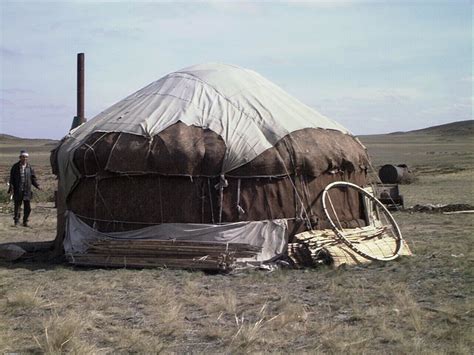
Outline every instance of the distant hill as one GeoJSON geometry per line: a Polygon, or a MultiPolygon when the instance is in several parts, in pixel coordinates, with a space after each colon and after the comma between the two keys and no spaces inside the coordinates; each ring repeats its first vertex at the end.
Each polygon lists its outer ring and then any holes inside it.
{"type": "Polygon", "coordinates": [[[5,172],[14,163],[18,160],[19,152],[22,150],[26,150],[30,155],[30,160],[35,167],[49,167],[50,163],[50,152],[56,147],[59,142],[58,140],[48,139],[34,139],[17,137],[5,134],[0,134],[0,179],[1,177],[1,171],[5,172]]]}
{"type": "Polygon", "coordinates": [[[38,146],[41,145],[49,145],[56,144],[60,141],[51,139],[29,138],[23,138],[10,135],[6,134],[0,134],[0,144],[4,144],[23,145],[21,144],[28,145],[38,146]]]}
{"type": "Polygon", "coordinates": [[[421,134],[435,135],[444,136],[467,136],[474,135],[474,120],[466,120],[464,121],[459,121],[441,125],[433,126],[421,129],[404,132],[393,132],[389,134],[391,135],[421,134]]]}
{"type": "Polygon", "coordinates": [[[15,140],[20,140],[21,138],[10,135],[4,134],[0,134],[0,141],[15,140]]]}

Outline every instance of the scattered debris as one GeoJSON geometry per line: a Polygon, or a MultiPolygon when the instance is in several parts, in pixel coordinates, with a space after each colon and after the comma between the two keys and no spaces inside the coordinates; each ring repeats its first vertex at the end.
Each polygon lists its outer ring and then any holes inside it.
{"type": "Polygon", "coordinates": [[[418,204],[404,210],[408,212],[414,212],[437,213],[442,213],[449,214],[454,212],[457,213],[474,213],[474,206],[467,204],[426,204],[422,205],[418,204]]]}
{"type": "Polygon", "coordinates": [[[465,210],[457,211],[447,212],[443,212],[443,214],[451,215],[452,214],[465,214],[474,213],[474,209],[470,210],[465,210]]]}

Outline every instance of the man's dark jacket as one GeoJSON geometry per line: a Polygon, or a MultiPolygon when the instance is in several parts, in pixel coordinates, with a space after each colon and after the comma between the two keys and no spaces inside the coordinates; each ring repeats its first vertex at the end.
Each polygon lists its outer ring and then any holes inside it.
{"type": "Polygon", "coordinates": [[[22,196],[21,185],[21,171],[20,162],[17,162],[12,166],[10,174],[10,181],[9,179],[10,186],[8,191],[10,194],[13,190],[13,196],[14,200],[31,200],[32,196],[32,185],[39,189],[39,186],[36,179],[35,173],[32,167],[27,163],[25,170],[25,177],[26,181],[25,188],[22,196]]]}

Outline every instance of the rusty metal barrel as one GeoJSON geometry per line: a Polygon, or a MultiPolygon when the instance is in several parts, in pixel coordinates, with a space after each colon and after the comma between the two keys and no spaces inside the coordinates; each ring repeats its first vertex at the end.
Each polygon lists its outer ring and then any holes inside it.
{"type": "Polygon", "coordinates": [[[379,173],[379,177],[382,183],[389,184],[394,184],[403,183],[403,181],[409,179],[411,173],[408,168],[405,164],[396,165],[386,164],[380,168],[379,173]]]}

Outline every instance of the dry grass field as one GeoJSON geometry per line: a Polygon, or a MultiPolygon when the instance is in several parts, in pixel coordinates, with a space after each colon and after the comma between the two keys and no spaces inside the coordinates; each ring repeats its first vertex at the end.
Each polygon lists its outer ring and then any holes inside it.
{"type": "MultiPolygon", "coordinates": [[[[0,262],[0,353],[20,352],[51,353],[71,352],[81,354],[104,353],[239,353],[269,352],[288,353],[372,353],[471,354],[474,347],[473,315],[473,214],[439,214],[396,212],[395,216],[415,256],[388,263],[376,263],[362,267],[332,269],[325,267],[304,270],[248,271],[225,275],[178,270],[160,269],[137,270],[78,268],[63,264],[31,262],[0,262]]],[[[386,163],[407,163],[415,172],[418,178],[414,184],[401,186],[407,205],[431,203],[466,203],[474,205],[474,150],[472,134],[417,132],[419,133],[360,137],[368,148],[375,166],[386,163]]],[[[55,212],[51,199],[55,182],[48,165],[50,141],[18,141],[1,137],[0,142],[0,177],[1,183],[0,242],[51,240],[55,233],[55,212]],[[21,148],[28,149],[44,190],[36,195],[30,228],[13,227],[5,183],[10,165],[14,163],[21,148]]]]}

